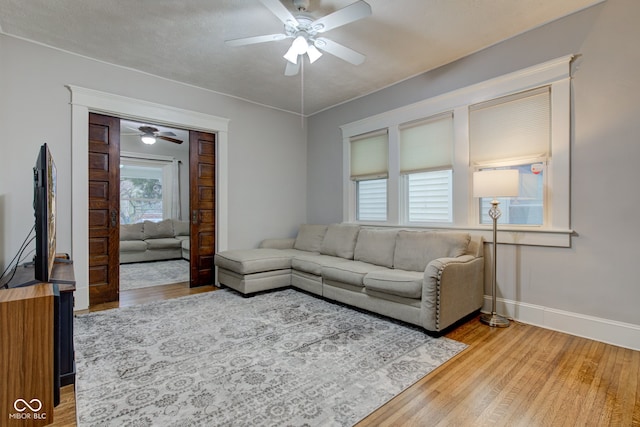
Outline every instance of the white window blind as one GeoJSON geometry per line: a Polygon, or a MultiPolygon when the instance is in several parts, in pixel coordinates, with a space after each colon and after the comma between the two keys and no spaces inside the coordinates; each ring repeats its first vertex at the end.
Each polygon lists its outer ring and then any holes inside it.
{"type": "Polygon", "coordinates": [[[450,170],[433,171],[408,174],[406,177],[407,181],[408,205],[408,222],[452,222],[452,171],[450,170]]]}
{"type": "Polygon", "coordinates": [[[453,139],[453,113],[447,113],[417,122],[411,123],[400,126],[400,173],[404,174],[433,170],[452,169],[453,139]]]}
{"type": "Polygon", "coordinates": [[[350,179],[357,181],[384,178],[388,178],[388,134],[386,130],[350,138],[351,149],[350,158],[350,179]]]}
{"type": "Polygon", "coordinates": [[[357,220],[362,221],[387,221],[387,179],[377,179],[375,180],[367,180],[357,181],[357,220]]]}
{"type": "Polygon", "coordinates": [[[470,106],[469,128],[470,136],[470,159],[472,164],[479,164],[501,160],[531,157],[543,157],[548,155],[551,140],[550,115],[550,87],[544,87],[537,89],[470,106]]]}

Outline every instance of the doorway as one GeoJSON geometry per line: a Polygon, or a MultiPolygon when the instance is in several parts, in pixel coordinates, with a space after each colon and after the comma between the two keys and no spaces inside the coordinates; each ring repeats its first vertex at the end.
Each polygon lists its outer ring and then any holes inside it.
{"type": "MultiPolygon", "coordinates": [[[[188,259],[191,287],[214,284],[213,256],[215,249],[215,207],[216,183],[215,155],[216,139],[214,134],[202,132],[174,130],[184,135],[183,141],[172,137],[177,135],[171,131],[170,144],[163,155],[150,153],[150,147],[145,148],[139,134],[127,139],[127,130],[139,128],[145,132],[151,127],[92,112],[89,117],[88,154],[89,220],[88,226],[89,238],[89,301],[91,305],[117,301],[119,297],[120,271],[120,257],[129,262],[156,261],[168,258],[188,259]],[[179,166],[181,160],[189,166],[182,180],[186,185],[180,185],[179,166]],[[121,182],[130,184],[130,190],[123,204],[121,182]],[[163,187],[175,189],[175,197],[163,197],[163,187]],[[183,193],[191,193],[187,205],[180,203],[181,186],[183,193]],[[191,211],[190,221],[181,220],[184,211],[191,211]],[[125,169],[124,175],[125,181],[121,181],[121,169],[125,169]],[[175,148],[185,141],[185,149],[175,148]],[[133,151],[122,151],[122,146],[133,151]],[[169,160],[171,164],[160,165],[169,160]],[[166,175],[166,179],[156,174],[166,175]],[[173,170],[174,179],[170,176],[173,170]],[[171,153],[173,157],[164,154],[171,153]]],[[[161,132],[153,127],[156,137],[161,132]]]]}
{"type": "Polygon", "coordinates": [[[178,283],[190,282],[189,178],[189,131],[148,122],[120,119],[120,205],[119,220],[120,226],[119,253],[120,257],[119,290],[124,291],[178,283]]]}
{"type": "Polygon", "coordinates": [[[89,207],[88,186],[88,117],[90,112],[99,112],[143,121],[156,119],[157,122],[182,128],[199,130],[216,134],[216,197],[217,205],[215,211],[216,223],[215,238],[216,246],[219,251],[228,249],[228,186],[228,135],[229,119],[200,112],[189,110],[81,87],[73,85],[66,85],[70,92],[71,114],[71,151],[73,180],[71,189],[72,209],[71,240],[71,251],[74,262],[74,268],[77,281],[74,308],[78,310],[87,309],[89,305],[89,262],[88,219],[87,212],[89,207]]]}

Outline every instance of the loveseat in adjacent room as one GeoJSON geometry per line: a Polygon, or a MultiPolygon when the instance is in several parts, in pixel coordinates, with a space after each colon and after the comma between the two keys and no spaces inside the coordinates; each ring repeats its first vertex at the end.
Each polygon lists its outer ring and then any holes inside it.
{"type": "Polygon", "coordinates": [[[120,229],[120,264],[128,263],[177,259],[190,259],[189,246],[190,248],[189,222],[169,219],[158,222],[146,221],[134,224],[121,224],[120,229]]]}

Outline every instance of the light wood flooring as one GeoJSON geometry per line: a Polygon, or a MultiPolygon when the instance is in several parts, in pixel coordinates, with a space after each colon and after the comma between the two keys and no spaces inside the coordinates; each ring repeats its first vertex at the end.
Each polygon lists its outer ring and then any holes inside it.
{"type": "MultiPolygon", "coordinates": [[[[640,426],[640,352],[627,349],[515,322],[508,328],[500,329],[487,327],[474,318],[446,335],[450,338],[467,344],[469,348],[427,376],[359,423],[357,427],[370,426],[640,426]]],[[[215,290],[212,286],[189,289],[186,283],[122,292],[119,303],[92,307],[91,312],[215,290]]],[[[62,388],[61,403],[55,410],[53,426],[75,426],[75,402],[74,389],[72,385],[62,388]]]]}

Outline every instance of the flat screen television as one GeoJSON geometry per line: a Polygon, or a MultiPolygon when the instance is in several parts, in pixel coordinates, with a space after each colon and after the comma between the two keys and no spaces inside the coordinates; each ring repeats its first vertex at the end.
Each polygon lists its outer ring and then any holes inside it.
{"type": "Polygon", "coordinates": [[[40,148],[37,160],[33,170],[34,174],[34,199],[33,203],[35,219],[35,238],[36,244],[34,262],[34,279],[44,282],[50,281],[56,254],[56,201],[57,175],[55,163],[46,142],[40,148]]]}

